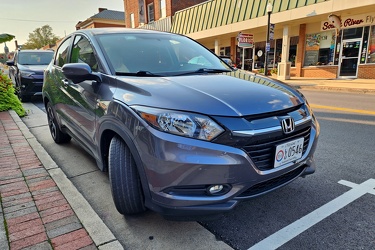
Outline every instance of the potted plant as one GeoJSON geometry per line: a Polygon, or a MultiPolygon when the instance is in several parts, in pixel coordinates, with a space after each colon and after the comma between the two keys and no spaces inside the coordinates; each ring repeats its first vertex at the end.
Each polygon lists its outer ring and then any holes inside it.
{"type": "Polygon", "coordinates": [[[277,68],[272,68],[270,71],[271,75],[273,76],[277,76],[277,68]]]}

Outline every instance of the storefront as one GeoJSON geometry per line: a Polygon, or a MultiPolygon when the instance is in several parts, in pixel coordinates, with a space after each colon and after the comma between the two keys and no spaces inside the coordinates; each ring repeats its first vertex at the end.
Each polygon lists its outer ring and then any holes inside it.
{"type": "Polygon", "coordinates": [[[369,13],[358,15],[341,18],[336,16],[341,21],[341,25],[340,29],[336,29],[329,21],[321,21],[321,32],[317,33],[311,33],[307,30],[305,47],[304,62],[304,76],[309,76],[311,77],[320,75],[318,70],[331,72],[332,77],[343,78],[374,78],[375,76],[371,71],[375,69],[375,26],[371,25],[375,17],[375,13],[369,13]]]}
{"type": "MultiPolygon", "coordinates": [[[[339,30],[327,20],[321,21],[319,33],[317,30],[317,23],[310,23],[305,29],[301,28],[300,32],[305,38],[300,40],[298,35],[289,37],[289,51],[288,60],[291,64],[291,76],[310,77],[339,78],[375,78],[375,74],[371,71],[375,70],[375,25],[371,25],[375,18],[375,12],[366,14],[344,17],[341,21],[342,25],[339,30]],[[297,54],[297,47],[301,45],[303,53],[297,54]],[[302,62],[302,67],[296,67],[296,60],[302,62]]],[[[266,44],[264,40],[255,43],[254,48],[245,50],[245,57],[248,62],[252,62],[250,66],[245,67],[246,70],[251,70],[257,72],[261,72],[264,67],[265,59],[264,53],[266,44]]],[[[281,60],[282,48],[282,38],[278,38],[270,41],[270,49],[268,59],[268,69],[276,69],[278,64],[281,60]]],[[[242,50],[236,46],[237,53],[236,57],[238,63],[242,57],[242,50]]]]}
{"type": "MultiPolygon", "coordinates": [[[[333,0],[317,0],[299,1],[273,0],[273,9],[270,21],[274,26],[274,32],[271,39],[267,65],[268,69],[278,70],[278,79],[284,79],[288,77],[337,78],[362,78],[375,79],[375,4],[370,0],[355,1],[333,0]],[[279,73],[283,70],[283,75],[279,73]]],[[[184,34],[198,41],[219,55],[223,53],[230,56],[233,62],[242,67],[241,62],[245,62],[244,69],[259,72],[264,71],[265,61],[267,22],[266,1],[257,0],[249,1],[211,0],[176,13],[171,31],[184,34]],[[254,39],[254,47],[244,49],[237,46],[237,37],[240,32],[253,35],[254,39]],[[188,22],[189,26],[183,25],[188,22]]]]}

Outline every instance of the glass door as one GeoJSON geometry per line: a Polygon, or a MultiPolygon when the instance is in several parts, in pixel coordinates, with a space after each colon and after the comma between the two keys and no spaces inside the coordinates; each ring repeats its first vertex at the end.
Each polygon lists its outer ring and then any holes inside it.
{"type": "Polygon", "coordinates": [[[356,78],[357,76],[358,67],[360,55],[361,41],[361,39],[352,39],[348,40],[343,40],[342,43],[340,57],[339,77],[342,78],[356,78]]]}

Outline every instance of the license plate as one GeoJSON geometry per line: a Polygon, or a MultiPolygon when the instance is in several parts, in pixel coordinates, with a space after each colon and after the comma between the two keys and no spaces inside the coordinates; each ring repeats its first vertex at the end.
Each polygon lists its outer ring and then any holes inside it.
{"type": "Polygon", "coordinates": [[[300,159],[302,156],[304,138],[301,138],[281,144],[276,147],[274,164],[274,168],[278,167],[290,162],[300,159]]]}

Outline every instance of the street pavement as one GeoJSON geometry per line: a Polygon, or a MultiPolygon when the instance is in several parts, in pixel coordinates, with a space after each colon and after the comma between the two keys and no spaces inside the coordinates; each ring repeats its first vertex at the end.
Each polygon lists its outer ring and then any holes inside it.
{"type": "MultiPolygon", "coordinates": [[[[0,195],[1,199],[0,216],[4,221],[0,225],[0,249],[88,249],[99,249],[107,250],[124,248],[80,193],[30,132],[27,127],[13,110],[0,112],[0,195]]],[[[375,94],[375,79],[369,79],[325,79],[294,78],[283,81],[299,89],[313,89],[321,91],[339,91],[369,94],[375,94]]]]}

